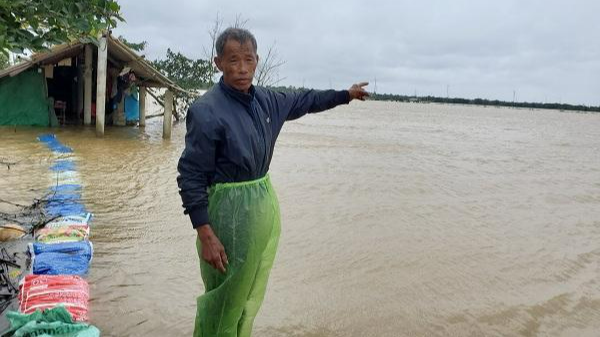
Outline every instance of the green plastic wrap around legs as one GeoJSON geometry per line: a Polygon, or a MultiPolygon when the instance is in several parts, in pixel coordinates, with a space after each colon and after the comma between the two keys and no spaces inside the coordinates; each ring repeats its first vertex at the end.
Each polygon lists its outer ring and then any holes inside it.
{"type": "Polygon", "coordinates": [[[205,293],[197,298],[197,310],[194,336],[199,337],[229,336],[243,337],[251,335],[253,323],[264,297],[269,275],[276,253],[280,232],[280,216],[277,198],[268,176],[257,180],[237,183],[218,184],[209,189],[209,219],[211,227],[225,248],[229,263],[225,275],[215,269],[201,258],[201,245],[198,239],[197,243],[202,278],[205,288],[205,293]]]}

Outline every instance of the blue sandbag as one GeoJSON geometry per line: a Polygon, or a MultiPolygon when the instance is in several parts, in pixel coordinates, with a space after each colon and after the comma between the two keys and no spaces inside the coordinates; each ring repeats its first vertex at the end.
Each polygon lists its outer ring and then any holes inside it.
{"type": "Polygon", "coordinates": [[[71,160],[56,160],[54,164],[50,167],[50,170],[55,171],[75,171],[75,162],[71,160]]]}
{"type": "Polygon", "coordinates": [[[62,185],[57,185],[50,187],[50,191],[59,193],[64,192],[73,192],[80,191],[81,189],[81,185],[77,184],[60,184],[62,185]]]}
{"type": "Polygon", "coordinates": [[[73,151],[71,148],[64,145],[59,142],[54,134],[46,134],[38,137],[38,140],[45,143],[52,151],[60,153],[72,153],[73,151]]]}
{"type": "Polygon", "coordinates": [[[85,256],[56,253],[45,253],[35,257],[33,268],[33,274],[38,275],[83,275],[87,273],[89,266],[89,261],[85,256]]]}
{"type": "Polygon", "coordinates": [[[81,241],[79,242],[57,243],[53,244],[37,243],[33,243],[31,247],[33,258],[33,274],[40,275],[83,275],[87,273],[93,252],[90,241],[81,241]]]}
{"type": "Polygon", "coordinates": [[[87,259],[91,259],[93,250],[90,241],[77,241],[79,242],[55,243],[51,244],[47,243],[36,242],[32,244],[33,253],[37,255],[38,254],[53,252],[54,253],[83,254],[89,257],[87,259]]]}
{"type": "Polygon", "coordinates": [[[71,201],[67,202],[61,201],[50,201],[45,207],[46,214],[51,217],[60,216],[77,215],[82,214],[87,212],[84,205],[76,201],[71,201]]]}
{"type": "Polygon", "coordinates": [[[51,195],[48,200],[51,202],[62,202],[77,201],[81,199],[81,194],[79,193],[58,193],[51,195]]]}

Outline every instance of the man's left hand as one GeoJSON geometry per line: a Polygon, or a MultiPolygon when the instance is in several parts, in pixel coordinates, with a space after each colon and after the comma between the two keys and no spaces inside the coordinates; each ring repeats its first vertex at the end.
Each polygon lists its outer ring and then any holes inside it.
{"type": "Polygon", "coordinates": [[[369,96],[368,92],[362,88],[368,85],[368,82],[362,82],[357,84],[353,84],[348,90],[350,95],[350,100],[357,99],[358,99],[364,102],[365,98],[369,96]]]}

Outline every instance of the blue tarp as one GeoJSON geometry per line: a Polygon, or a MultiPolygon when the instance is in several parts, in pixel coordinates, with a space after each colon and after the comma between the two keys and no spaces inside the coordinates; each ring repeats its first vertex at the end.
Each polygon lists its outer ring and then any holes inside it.
{"type": "Polygon", "coordinates": [[[32,244],[32,254],[34,255],[33,268],[33,273],[37,275],[57,275],[61,274],[68,275],[83,275],[87,273],[93,252],[90,241],[78,241],[80,242],[57,243],[51,244],[39,243],[37,242],[32,244]]]}
{"type": "Polygon", "coordinates": [[[139,119],[139,102],[137,97],[137,93],[133,94],[135,95],[127,95],[125,98],[125,115],[126,121],[138,121],[139,119]]]}

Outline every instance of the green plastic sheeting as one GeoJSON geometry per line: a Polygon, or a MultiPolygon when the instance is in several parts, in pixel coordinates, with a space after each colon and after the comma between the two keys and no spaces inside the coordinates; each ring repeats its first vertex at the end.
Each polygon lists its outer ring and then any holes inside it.
{"type": "Polygon", "coordinates": [[[11,325],[11,329],[1,335],[19,337],[32,336],[43,337],[47,336],[70,337],[100,337],[100,331],[95,327],[91,325],[82,323],[74,323],[70,314],[63,305],[54,308],[46,310],[42,312],[38,310],[30,314],[24,314],[16,312],[11,312],[7,313],[7,317],[11,325]]]}
{"type": "Polygon", "coordinates": [[[225,275],[215,269],[201,258],[201,243],[197,241],[201,272],[206,292],[197,299],[197,312],[194,336],[199,337],[232,336],[243,337],[251,335],[253,322],[263,301],[269,275],[276,253],[280,232],[280,217],[278,201],[268,176],[251,182],[218,184],[210,188],[208,209],[211,227],[225,248],[229,263],[225,275]]]}
{"type": "Polygon", "coordinates": [[[49,109],[48,99],[46,93],[44,76],[35,69],[23,72],[13,77],[8,76],[0,79],[0,125],[45,126],[55,126],[59,124],[53,110],[49,109]]]}

